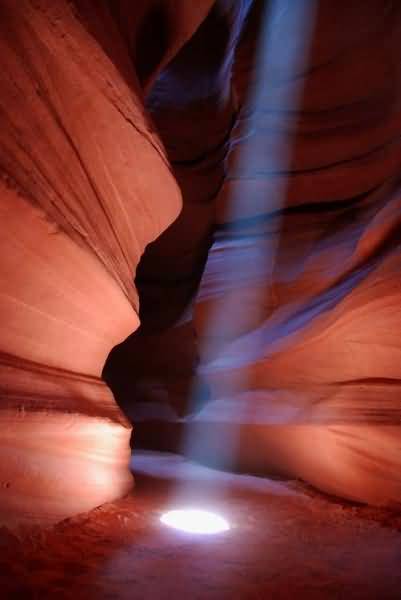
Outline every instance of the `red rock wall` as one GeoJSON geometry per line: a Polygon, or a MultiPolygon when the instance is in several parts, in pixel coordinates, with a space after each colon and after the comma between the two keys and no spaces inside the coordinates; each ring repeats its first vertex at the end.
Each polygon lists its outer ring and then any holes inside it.
{"type": "Polygon", "coordinates": [[[181,202],[180,190],[171,174],[165,152],[144,109],[141,89],[127,50],[110,14],[97,3],[71,3],[60,0],[14,2],[1,0],[0,15],[2,67],[0,77],[0,148],[2,233],[1,242],[1,313],[2,317],[1,356],[2,401],[0,414],[2,447],[0,513],[3,521],[36,519],[50,521],[90,508],[126,492],[133,482],[128,469],[130,427],[99,377],[109,349],[138,326],[138,298],[133,282],[136,266],[147,243],[156,237],[179,213],[181,202]],[[107,31],[108,54],[101,44],[101,32],[107,31]]]}
{"type": "MultiPolygon", "coordinates": [[[[198,420],[240,423],[238,461],[246,468],[265,470],[272,468],[302,478],[333,494],[375,504],[398,504],[401,499],[401,349],[400,345],[401,199],[400,174],[401,152],[401,73],[398,58],[401,52],[401,11],[394,3],[372,2],[338,6],[328,2],[318,2],[307,65],[294,65],[292,73],[282,58],[281,39],[293,39],[297,61],[300,53],[294,29],[294,7],[282,12],[274,25],[265,68],[269,76],[247,97],[233,133],[236,142],[229,153],[227,178],[217,198],[217,222],[221,224],[212,248],[198,298],[197,315],[198,331],[205,331],[203,371],[211,385],[214,399],[198,420]],[[285,104],[299,94],[299,106],[285,104]],[[274,152],[284,157],[281,164],[274,152]],[[214,317],[214,328],[207,324],[214,317]]],[[[256,66],[249,45],[239,54],[238,77],[256,66]]]]}
{"type": "Polygon", "coordinates": [[[2,335],[0,341],[2,459],[0,509],[2,521],[53,521],[126,493],[132,483],[128,468],[130,426],[100,378],[106,354],[117,344],[103,372],[121,406],[135,419],[150,421],[137,426],[144,434],[164,418],[174,426],[178,414],[199,411],[187,433],[202,453],[217,458],[233,443],[225,465],[299,477],[332,494],[375,504],[396,504],[401,501],[400,332],[401,209],[400,180],[400,67],[401,13],[397,3],[389,1],[278,3],[224,0],[145,2],[67,0],[0,0],[0,151],[2,235],[0,256],[2,335]]]}
{"type": "MultiPolygon", "coordinates": [[[[179,219],[170,230],[175,234],[163,247],[161,238],[150,247],[138,270],[146,326],[117,351],[120,371],[133,373],[134,383],[125,382],[120,391],[123,401],[135,395],[136,403],[129,402],[128,411],[149,422],[142,425],[148,436],[177,435],[156,419],[173,419],[164,404],[181,413],[206,403],[187,433],[199,457],[214,460],[221,454],[226,464],[267,473],[273,471],[300,477],[329,492],[352,499],[379,504],[398,504],[401,497],[400,462],[400,286],[400,124],[400,9],[395,3],[372,1],[365,3],[310,2],[308,20],[302,24],[306,4],[284,3],[276,13],[273,8],[264,27],[265,2],[255,3],[235,54],[232,89],[225,97],[236,98],[240,108],[232,133],[228,120],[219,137],[230,139],[221,188],[212,195],[209,159],[213,161],[214,119],[202,121],[197,106],[204,105],[200,88],[198,105],[188,95],[186,83],[209,75],[209,89],[213,89],[215,63],[207,57],[208,65],[196,63],[190,55],[191,43],[180,52],[152,93],[149,101],[171,157],[184,194],[183,234],[178,233],[179,219]],[[202,161],[209,166],[192,187],[180,178],[184,166],[174,157],[184,139],[188,156],[197,136],[204,141],[202,161]],[[201,259],[185,273],[179,269],[184,256],[188,262],[194,248],[208,244],[212,230],[215,234],[196,301],[195,315],[178,307],[191,306],[191,283],[196,286],[194,274],[202,271],[201,259]],[[165,95],[184,98],[175,109],[180,119],[165,119],[165,104],[156,101],[158,85],[165,95]],[[212,222],[190,204],[203,198],[204,206],[214,206],[212,222]],[[234,456],[225,456],[225,439],[233,442],[234,456]],[[187,304],[176,292],[186,286],[187,304]],[[162,308],[162,297],[170,298],[167,311],[162,308]],[[260,57],[263,43],[268,51],[260,57]],[[180,246],[190,236],[187,248],[180,246]]],[[[230,43],[222,49],[230,73],[230,43]]],[[[235,29],[231,12],[230,29],[235,29]]]]}

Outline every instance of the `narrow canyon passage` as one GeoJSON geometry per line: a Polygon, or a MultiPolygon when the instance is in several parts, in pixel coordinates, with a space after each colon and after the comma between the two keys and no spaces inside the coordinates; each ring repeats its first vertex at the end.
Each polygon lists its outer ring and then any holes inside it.
{"type": "MultiPolygon", "coordinates": [[[[1,597],[10,598],[294,598],[400,598],[401,546],[401,2],[391,0],[0,0],[0,495],[1,597]],[[159,518],[167,509],[210,506],[227,518],[230,528],[211,537],[168,530],[159,518]]],[[[203,515],[190,513],[189,526],[201,528],[203,515]]]]}

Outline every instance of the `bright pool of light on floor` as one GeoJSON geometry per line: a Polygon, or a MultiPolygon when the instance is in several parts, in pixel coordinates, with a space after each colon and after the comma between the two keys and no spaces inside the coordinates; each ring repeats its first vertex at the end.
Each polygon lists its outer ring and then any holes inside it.
{"type": "Polygon", "coordinates": [[[230,528],[228,522],[222,517],[217,514],[203,510],[193,509],[187,509],[183,510],[175,510],[164,513],[160,519],[162,523],[170,527],[191,533],[200,534],[214,534],[226,531],[230,528]]]}

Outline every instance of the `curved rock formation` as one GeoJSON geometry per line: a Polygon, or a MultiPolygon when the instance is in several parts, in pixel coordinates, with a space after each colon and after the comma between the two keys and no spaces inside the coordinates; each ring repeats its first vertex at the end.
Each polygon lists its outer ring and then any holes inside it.
{"type": "Polygon", "coordinates": [[[246,0],[142,0],[134,3],[123,0],[0,0],[0,109],[1,311],[3,323],[0,351],[1,405],[0,519],[4,522],[53,521],[126,493],[132,483],[128,465],[130,425],[100,378],[105,358],[115,345],[103,373],[121,407],[137,424],[139,438],[180,426],[187,414],[186,445],[201,458],[211,457],[227,466],[300,477],[323,490],[355,500],[384,505],[401,503],[401,324],[399,275],[401,270],[401,75],[400,70],[401,10],[396,2],[379,0],[349,3],[246,0]]]}
{"type": "Polygon", "coordinates": [[[70,3],[66,1],[15,2],[2,0],[0,7],[2,69],[0,77],[0,122],[1,212],[3,227],[1,242],[1,312],[3,321],[0,352],[2,392],[1,422],[0,513],[3,521],[36,519],[50,521],[90,508],[126,492],[133,484],[128,468],[130,426],[99,377],[109,349],[138,326],[138,299],[132,278],[145,245],[154,238],[178,215],[181,199],[161,144],[143,108],[141,89],[127,50],[110,14],[97,3],[70,3]],[[107,30],[108,54],[101,44],[101,34],[107,30]],[[158,200],[163,189],[163,205],[158,200]]]}
{"type": "MultiPolygon", "coordinates": [[[[245,436],[238,453],[238,463],[248,468],[267,471],[272,468],[303,479],[332,494],[375,504],[398,504],[401,500],[401,368],[399,335],[401,324],[399,275],[401,268],[401,70],[395,57],[401,54],[401,10],[392,3],[371,2],[358,11],[353,3],[334,18],[334,4],[318,2],[315,15],[306,15],[307,23],[314,16],[315,20],[307,65],[301,61],[305,30],[296,34],[305,16],[289,5],[271,16],[269,51],[262,71],[272,74],[254,88],[237,121],[225,184],[217,197],[217,220],[219,227],[199,293],[196,324],[205,332],[203,369],[216,400],[199,415],[199,421],[240,422],[238,436],[245,436]],[[280,40],[291,38],[294,48],[283,57],[280,40]],[[214,327],[206,325],[214,313],[214,327]]],[[[244,49],[238,69],[247,72],[257,64],[244,49]]]]}
{"type": "MultiPolygon", "coordinates": [[[[144,443],[171,447],[181,426],[174,416],[203,407],[186,429],[187,445],[201,458],[264,473],[274,472],[299,477],[332,494],[374,504],[399,504],[401,497],[400,311],[400,160],[401,156],[400,67],[400,9],[394,2],[342,3],[340,7],[324,0],[314,3],[273,2],[268,14],[266,2],[255,2],[235,54],[231,92],[225,94],[236,98],[240,108],[232,131],[228,120],[220,136],[229,150],[221,188],[211,196],[211,177],[204,175],[193,187],[180,181],[181,170],[212,164],[216,145],[208,146],[209,135],[214,140],[215,118],[204,123],[203,148],[189,164],[174,155],[185,138],[187,157],[199,134],[199,105],[205,105],[201,90],[191,87],[199,102],[187,94],[188,73],[196,64],[199,77],[191,70],[190,81],[213,75],[216,63],[207,57],[208,66],[196,63],[190,56],[190,44],[180,51],[148,100],[184,193],[183,230],[193,236],[183,249],[177,221],[171,230],[176,236],[163,246],[162,237],[149,247],[139,271],[139,286],[147,325],[112,353],[106,375],[132,416],[147,421],[141,425],[144,443]],[[192,291],[203,266],[201,258],[186,272],[180,270],[183,254],[188,261],[196,247],[207,247],[214,230],[214,238],[198,293],[192,291]],[[164,91],[162,98],[175,97],[179,119],[164,121],[165,104],[152,101],[160,85],[164,91]],[[213,203],[212,221],[190,205],[197,196],[205,207],[213,203]],[[157,268],[168,247],[170,268],[157,268]],[[186,303],[176,295],[178,288],[187,289],[186,303]],[[168,293],[169,309],[163,309],[161,298],[168,293]],[[194,319],[188,308],[196,295],[194,319]]],[[[232,45],[226,43],[223,62],[231,70],[232,45]]],[[[209,106],[224,107],[217,94],[208,99],[209,106]]],[[[229,3],[215,3],[215,10],[227,9],[229,3]]],[[[230,31],[239,31],[231,17],[230,31]]]]}

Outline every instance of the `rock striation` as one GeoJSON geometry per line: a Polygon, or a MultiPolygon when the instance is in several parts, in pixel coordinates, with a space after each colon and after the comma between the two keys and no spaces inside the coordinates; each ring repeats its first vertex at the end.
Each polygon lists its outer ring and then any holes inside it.
{"type": "Polygon", "coordinates": [[[126,494],[133,484],[128,465],[132,421],[136,426],[134,438],[150,446],[180,448],[225,467],[300,478],[326,492],[372,505],[401,505],[401,62],[401,8],[391,0],[289,2],[254,0],[141,0],[134,3],[123,0],[0,0],[0,203],[2,234],[0,241],[0,311],[3,323],[0,344],[0,522],[10,524],[33,522],[50,523],[126,494]]]}

